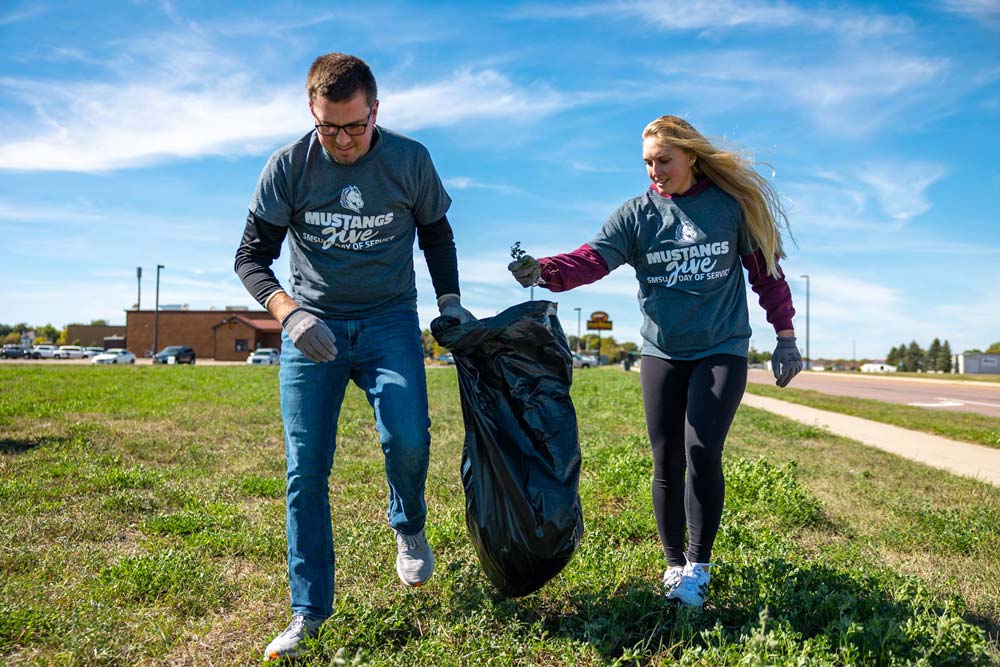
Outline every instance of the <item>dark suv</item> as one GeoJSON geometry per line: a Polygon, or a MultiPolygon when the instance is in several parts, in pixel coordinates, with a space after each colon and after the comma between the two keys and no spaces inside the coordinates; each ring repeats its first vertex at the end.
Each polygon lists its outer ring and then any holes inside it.
{"type": "Polygon", "coordinates": [[[153,357],[153,364],[166,364],[171,363],[169,358],[173,357],[173,363],[180,364],[186,363],[194,365],[196,360],[196,356],[195,352],[192,348],[185,346],[167,346],[153,357]]]}
{"type": "Polygon", "coordinates": [[[0,350],[0,358],[28,358],[31,356],[29,350],[21,345],[17,344],[4,344],[0,350]]]}

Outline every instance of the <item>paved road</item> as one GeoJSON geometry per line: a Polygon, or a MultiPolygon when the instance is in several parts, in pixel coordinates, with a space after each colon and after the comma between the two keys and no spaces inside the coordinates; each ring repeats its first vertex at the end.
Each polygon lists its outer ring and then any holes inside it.
{"type": "Polygon", "coordinates": [[[755,395],[746,394],[743,404],[763,409],[805,423],[819,426],[834,433],[921,463],[1000,486],[1000,450],[979,445],[955,441],[898,427],[755,395]]]}
{"type": "MultiPolygon", "coordinates": [[[[1000,383],[971,384],[967,382],[910,378],[888,378],[879,376],[851,375],[817,372],[803,372],[791,382],[790,387],[817,391],[829,394],[871,399],[892,403],[910,405],[945,411],[972,412],[1000,418],[1000,383]]],[[[774,385],[774,378],[770,371],[750,369],[748,379],[752,382],[774,385]]]]}

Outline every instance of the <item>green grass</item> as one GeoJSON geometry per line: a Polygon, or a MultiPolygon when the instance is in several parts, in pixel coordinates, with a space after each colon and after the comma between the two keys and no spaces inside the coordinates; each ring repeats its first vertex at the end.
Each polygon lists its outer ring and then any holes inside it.
{"type": "Polygon", "coordinates": [[[748,393],[764,396],[889,424],[953,439],[1000,449],[1000,419],[976,413],[944,411],[890,403],[876,400],[833,395],[811,390],[798,389],[791,387],[780,388],[770,385],[750,382],[747,386],[748,393]]]}
{"type": "MultiPolygon", "coordinates": [[[[709,602],[702,612],[674,608],[655,589],[664,565],[648,496],[651,463],[644,431],[637,375],[609,369],[578,373],[573,390],[584,453],[581,488],[587,531],[573,562],[539,593],[515,601],[497,596],[482,573],[465,529],[459,464],[464,433],[454,368],[428,373],[433,443],[428,485],[428,535],[438,557],[436,576],[421,590],[405,589],[395,578],[392,534],[384,524],[385,482],[369,405],[357,390],[347,392],[332,483],[337,554],[337,596],[334,615],[300,664],[443,665],[1000,665],[1000,489],[924,467],[752,408],[741,407],[726,446],[727,499],[709,602]]],[[[118,368],[10,366],[0,368],[0,517],[6,539],[0,546],[0,657],[6,665],[257,664],[263,646],[288,620],[284,554],[283,449],[275,369],[238,367],[118,368]]]]}

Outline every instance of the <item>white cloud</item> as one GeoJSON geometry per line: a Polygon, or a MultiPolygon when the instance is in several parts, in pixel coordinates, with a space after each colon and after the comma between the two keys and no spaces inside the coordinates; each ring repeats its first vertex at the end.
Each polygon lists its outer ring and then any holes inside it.
{"type": "Polygon", "coordinates": [[[993,27],[1000,26],[1000,4],[995,0],[942,0],[941,6],[944,10],[968,17],[993,27]]]}
{"type": "Polygon", "coordinates": [[[449,126],[471,118],[481,119],[498,118],[534,121],[569,107],[574,103],[563,95],[537,84],[523,88],[515,85],[501,73],[491,69],[481,71],[459,70],[450,78],[404,90],[386,90],[379,115],[386,120],[386,125],[405,131],[423,128],[449,126]]]}
{"type": "Polygon", "coordinates": [[[458,176],[444,179],[444,184],[449,188],[460,190],[477,189],[495,191],[510,194],[519,194],[525,192],[521,189],[510,185],[485,183],[471,177],[458,176]]]}
{"type": "Polygon", "coordinates": [[[786,2],[770,2],[738,0],[631,0],[616,2],[593,3],[571,6],[530,5],[512,13],[512,18],[563,19],[585,19],[609,17],[650,22],[665,30],[718,31],[733,28],[764,30],[789,29],[806,29],[818,31],[837,31],[849,36],[885,34],[903,32],[912,28],[912,21],[906,17],[848,10],[839,11],[817,8],[802,9],[786,2]]]}
{"type": "Polygon", "coordinates": [[[44,13],[44,9],[41,5],[33,4],[17,9],[12,9],[0,15],[0,26],[6,26],[33,18],[44,13]]]}
{"type": "Polygon", "coordinates": [[[754,51],[717,51],[679,57],[668,62],[659,61],[648,63],[651,67],[671,78],[670,94],[700,102],[703,109],[710,104],[720,111],[766,105],[767,112],[771,114],[777,105],[793,108],[827,132],[839,136],[851,136],[869,133],[881,127],[901,111],[932,95],[931,84],[948,72],[950,61],[896,53],[873,46],[860,52],[848,49],[834,57],[809,59],[807,54],[778,56],[774,54],[754,51]]]}
{"type": "Polygon", "coordinates": [[[882,233],[889,229],[897,229],[931,209],[932,205],[927,190],[945,175],[947,169],[941,164],[921,162],[884,161],[864,163],[836,170],[826,169],[817,172],[818,180],[792,182],[787,185],[788,212],[795,225],[802,224],[812,227],[845,230],[871,230],[875,233],[882,233]],[[886,216],[891,223],[887,225],[886,216]]]}
{"type": "Polygon", "coordinates": [[[622,174],[631,174],[635,173],[636,169],[629,169],[595,165],[587,162],[577,161],[573,161],[570,165],[573,170],[584,173],[622,174]]]}
{"type": "Polygon", "coordinates": [[[884,213],[897,222],[903,223],[926,212],[932,207],[928,200],[926,190],[944,175],[945,171],[942,166],[930,163],[901,163],[899,164],[870,164],[862,166],[857,177],[872,188],[884,213]]]}
{"type": "MultiPolygon", "coordinates": [[[[256,78],[251,65],[238,62],[213,48],[209,38],[194,33],[143,40],[107,66],[114,76],[106,81],[61,81],[0,78],[0,86],[34,113],[31,122],[19,117],[16,130],[0,141],[0,170],[98,172],[203,156],[258,153],[282,139],[290,139],[310,128],[311,122],[300,83],[267,85],[256,78]]],[[[474,118],[538,119],[569,106],[569,99],[542,86],[519,87],[498,71],[459,70],[451,77],[402,89],[383,89],[381,119],[401,131],[452,125],[474,118]]]]}

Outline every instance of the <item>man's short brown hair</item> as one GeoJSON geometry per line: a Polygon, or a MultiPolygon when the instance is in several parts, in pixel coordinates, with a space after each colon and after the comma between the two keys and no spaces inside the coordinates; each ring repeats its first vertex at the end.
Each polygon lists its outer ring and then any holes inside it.
{"type": "Polygon", "coordinates": [[[360,90],[364,92],[368,106],[372,107],[377,99],[377,87],[375,79],[368,65],[361,58],[341,53],[331,53],[316,58],[309,71],[307,78],[307,92],[311,101],[321,96],[332,102],[343,102],[348,100],[360,90]]]}

